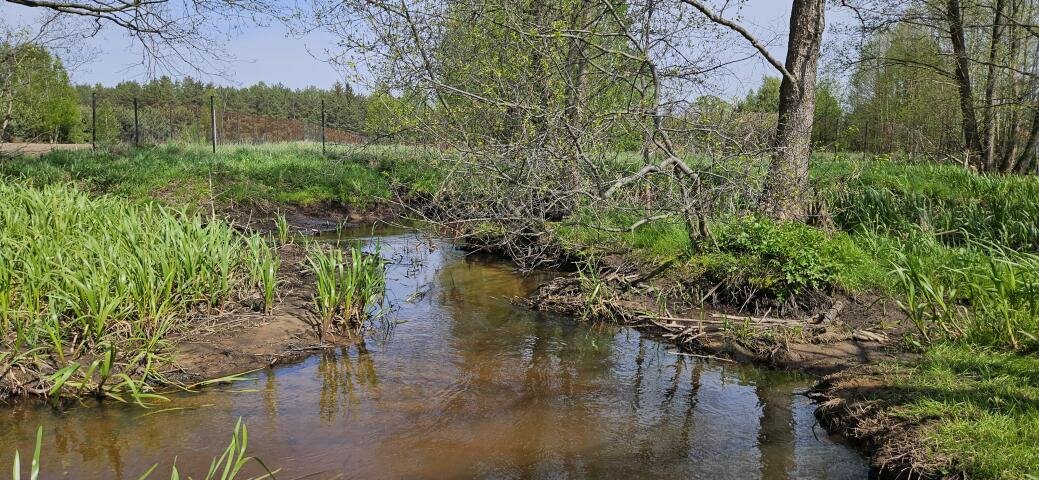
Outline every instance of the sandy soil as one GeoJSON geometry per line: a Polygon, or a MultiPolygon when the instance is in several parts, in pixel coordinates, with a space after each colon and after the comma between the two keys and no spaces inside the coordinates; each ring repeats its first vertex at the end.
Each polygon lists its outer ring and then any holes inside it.
{"type": "MultiPolygon", "coordinates": [[[[186,384],[217,378],[298,360],[329,345],[321,345],[316,319],[313,313],[314,280],[305,267],[306,255],[304,247],[298,242],[280,246],[281,266],[279,272],[278,297],[271,312],[261,312],[262,300],[258,294],[244,299],[226,311],[213,316],[209,328],[174,339],[176,345],[172,370],[166,375],[172,380],[186,384]]],[[[285,216],[292,231],[304,234],[314,234],[333,228],[337,223],[355,218],[367,218],[367,214],[352,214],[340,207],[327,206],[302,209],[290,209],[285,216]]],[[[261,210],[238,210],[230,219],[242,229],[264,233],[273,232],[275,228],[272,213],[261,210]]]]}
{"type": "Polygon", "coordinates": [[[173,369],[168,375],[170,379],[183,384],[188,384],[262,368],[303,357],[319,347],[320,341],[310,308],[313,291],[303,265],[305,255],[301,246],[291,244],[280,247],[282,263],[279,273],[279,296],[271,312],[261,313],[262,299],[257,295],[245,299],[229,311],[216,316],[212,327],[202,334],[190,333],[175,341],[173,369]]]}
{"type": "Polygon", "coordinates": [[[37,143],[0,143],[0,154],[5,154],[40,155],[55,150],[79,150],[92,148],[90,144],[59,144],[37,143]]]}

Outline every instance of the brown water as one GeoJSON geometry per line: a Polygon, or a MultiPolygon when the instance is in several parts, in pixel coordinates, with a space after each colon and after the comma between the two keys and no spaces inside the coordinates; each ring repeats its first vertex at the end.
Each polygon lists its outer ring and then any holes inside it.
{"type": "Polygon", "coordinates": [[[400,234],[383,238],[382,255],[396,262],[389,268],[389,300],[398,307],[360,344],[252,375],[250,380],[196,394],[182,394],[152,411],[111,403],[86,405],[63,411],[24,404],[0,409],[0,472],[9,472],[14,448],[30,453],[37,425],[44,426],[43,478],[135,478],[154,463],[161,464],[153,478],[166,478],[173,461],[181,471],[202,479],[212,457],[223,451],[238,417],[248,426],[250,452],[278,471],[278,478],[739,478],[865,478],[866,462],[849,448],[831,441],[815,423],[810,402],[799,394],[809,383],[806,379],[745,366],[708,362],[669,353],[667,346],[630,328],[592,325],[532,312],[510,301],[529,292],[540,278],[519,276],[505,263],[468,257],[439,243],[434,251],[416,236],[400,234]]]}

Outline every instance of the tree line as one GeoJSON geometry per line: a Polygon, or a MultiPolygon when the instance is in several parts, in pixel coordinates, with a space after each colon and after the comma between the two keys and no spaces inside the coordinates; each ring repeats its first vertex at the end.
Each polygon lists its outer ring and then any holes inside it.
{"type": "Polygon", "coordinates": [[[323,101],[327,128],[343,132],[380,134],[387,122],[377,119],[381,108],[377,106],[368,114],[368,96],[355,93],[348,83],[336,82],[330,90],[313,87],[294,89],[278,84],[270,85],[262,82],[242,88],[202,82],[189,76],[175,80],[165,75],[146,82],[126,81],[113,86],[93,85],[73,85],[62,62],[43,47],[30,42],[17,44],[9,41],[0,43],[0,141],[71,143],[91,141],[96,124],[96,140],[101,144],[133,141],[136,134],[141,143],[173,141],[195,142],[208,139],[211,121],[210,96],[219,110],[218,123],[222,136],[237,133],[237,139],[254,141],[300,139],[284,137],[287,124],[302,132],[305,127],[316,132],[321,119],[323,101]],[[137,102],[137,127],[135,131],[134,106],[137,102]],[[96,119],[92,112],[96,101],[96,119]]]}
{"type": "Polygon", "coordinates": [[[97,101],[97,140],[102,143],[134,141],[134,103],[136,99],[141,143],[157,143],[168,141],[200,142],[208,139],[211,126],[210,103],[212,97],[218,113],[218,133],[223,140],[257,142],[304,139],[298,136],[286,138],[286,125],[293,125],[292,130],[310,129],[316,132],[320,125],[323,101],[327,128],[348,132],[364,132],[366,128],[367,97],[354,92],[348,83],[337,82],[328,90],[311,86],[303,89],[294,89],[278,84],[259,83],[243,88],[204,83],[189,76],[176,80],[163,76],[143,83],[123,82],[113,86],[76,85],[79,102],[84,111],[84,128],[89,132],[90,105],[97,101]]]}

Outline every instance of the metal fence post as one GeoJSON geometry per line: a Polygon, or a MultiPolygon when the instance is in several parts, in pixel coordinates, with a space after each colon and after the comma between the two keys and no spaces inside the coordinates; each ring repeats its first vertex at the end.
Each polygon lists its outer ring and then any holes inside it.
{"type": "Polygon", "coordinates": [[[326,153],[326,135],[325,131],[326,127],[325,102],[323,98],[321,100],[321,133],[322,153],[323,157],[326,153]]]}
{"type": "Polygon", "coordinates": [[[136,97],[133,99],[134,119],[134,146],[138,148],[140,141],[139,125],[138,106],[138,100],[136,97]]]}
{"type": "Polygon", "coordinates": [[[865,160],[868,148],[869,136],[869,121],[867,118],[864,124],[863,134],[862,157],[865,160]]]}
{"type": "Polygon", "coordinates": [[[214,154],[216,153],[217,137],[216,116],[215,107],[215,100],[212,94],[210,98],[211,114],[211,131],[212,151],[214,154]]]}
{"type": "Polygon", "coordinates": [[[97,139],[97,134],[96,129],[97,125],[96,118],[96,108],[97,104],[96,99],[96,90],[92,94],[92,115],[91,119],[92,125],[92,149],[96,151],[97,139]]]}
{"type": "Polygon", "coordinates": [[[840,134],[840,125],[841,117],[837,116],[834,123],[833,149],[834,157],[836,157],[838,152],[838,145],[840,134]]]}

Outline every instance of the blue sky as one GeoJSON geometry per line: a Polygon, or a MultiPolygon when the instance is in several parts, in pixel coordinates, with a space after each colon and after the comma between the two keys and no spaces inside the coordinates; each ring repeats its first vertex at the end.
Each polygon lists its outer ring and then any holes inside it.
{"type": "MultiPolygon", "coordinates": [[[[336,40],[323,33],[313,33],[303,36],[292,35],[281,25],[266,27],[250,27],[233,38],[228,46],[230,52],[238,59],[227,68],[228,76],[224,78],[201,78],[219,83],[245,86],[261,81],[269,83],[280,83],[293,88],[302,88],[310,85],[326,88],[344,77],[321,58],[324,49],[336,40]]],[[[110,29],[87,41],[97,54],[70,73],[75,83],[97,83],[112,85],[124,80],[147,80],[149,75],[140,64],[140,56],[129,36],[115,29],[110,29]]],[[[741,14],[741,21],[763,40],[771,40],[771,50],[776,57],[781,59],[786,55],[784,46],[790,5],[790,0],[747,0],[741,14]]],[[[762,60],[755,58],[734,66],[728,76],[719,81],[717,94],[726,97],[741,95],[758,84],[762,75],[773,72],[762,60]]],[[[0,6],[0,16],[11,23],[31,22],[39,13],[34,9],[2,2],[0,6]]]]}

